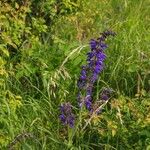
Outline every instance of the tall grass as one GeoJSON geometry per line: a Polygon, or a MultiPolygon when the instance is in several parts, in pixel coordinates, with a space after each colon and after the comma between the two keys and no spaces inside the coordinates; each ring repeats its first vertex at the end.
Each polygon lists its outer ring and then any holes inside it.
{"type": "MultiPolygon", "coordinates": [[[[33,7],[29,12],[28,20],[34,16],[38,26],[30,26],[33,30],[26,29],[28,38],[22,44],[20,48],[16,48],[17,52],[15,52],[15,48],[8,48],[14,46],[7,38],[1,39],[1,48],[5,44],[10,56],[7,57],[7,51],[3,51],[0,61],[0,73],[1,77],[0,82],[0,108],[0,149],[45,150],[49,149],[54,150],[65,149],[78,150],[97,150],[101,149],[110,150],[115,149],[119,150],[138,149],[136,150],[150,149],[150,70],[149,72],[150,64],[150,45],[149,24],[150,18],[149,14],[150,2],[147,0],[106,0],[104,1],[94,0],[69,2],[67,1],[62,2],[60,14],[55,16],[55,9],[51,13],[53,21],[50,25],[38,18],[46,18],[49,14],[49,7],[55,8],[52,1],[41,2],[41,13],[45,12],[45,16],[36,16],[33,7]],[[90,122],[86,111],[77,118],[76,127],[72,129],[66,127],[61,124],[58,117],[60,104],[64,102],[71,102],[75,113],[78,114],[79,110],[77,106],[77,80],[79,76],[81,65],[85,64],[86,58],[86,54],[89,48],[88,45],[89,40],[98,36],[104,29],[111,29],[117,33],[116,38],[108,40],[109,46],[106,52],[107,56],[105,63],[105,69],[101,74],[95,88],[97,96],[103,87],[111,87],[115,92],[114,97],[105,106],[101,114],[93,117],[90,122]],[[89,123],[84,129],[84,127],[89,120],[89,123]]],[[[15,21],[11,20],[15,27],[11,26],[11,30],[7,29],[3,32],[9,35],[8,31],[12,33],[12,42],[17,43],[17,38],[20,40],[24,38],[16,36],[22,34],[22,26],[18,25],[17,29],[15,21]]],[[[0,14],[1,20],[8,13],[0,14]]],[[[17,7],[19,12],[18,6],[11,1],[13,7],[17,7]]],[[[30,9],[27,2],[23,7],[30,9]]],[[[40,1],[35,8],[39,10],[40,1]]],[[[0,3],[2,7],[4,4],[0,3]]]]}

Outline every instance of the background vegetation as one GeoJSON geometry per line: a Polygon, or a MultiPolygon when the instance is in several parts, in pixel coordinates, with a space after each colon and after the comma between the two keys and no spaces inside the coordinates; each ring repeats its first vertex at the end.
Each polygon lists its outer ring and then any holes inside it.
{"type": "MultiPolygon", "coordinates": [[[[148,0],[40,0],[24,0],[20,1],[14,0],[1,0],[0,3],[0,149],[4,149],[43,150],[49,149],[54,150],[64,149],[81,150],[97,150],[101,149],[110,150],[116,149],[119,150],[127,150],[132,149],[141,150],[150,150],[150,51],[150,15],[149,17],[150,3],[148,0]],[[86,61],[86,54],[89,48],[88,44],[90,39],[97,37],[106,29],[110,29],[116,32],[117,36],[108,40],[109,46],[106,52],[107,56],[105,68],[98,81],[96,88],[96,95],[101,91],[102,87],[110,87],[115,91],[115,95],[103,110],[102,114],[95,116],[84,131],[77,128],[71,144],[68,147],[68,136],[72,131],[61,125],[58,118],[59,114],[59,105],[63,102],[71,102],[74,106],[74,111],[78,113],[77,100],[77,88],[76,83],[78,79],[81,67],[86,61]]],[[[87,120],[83,114],[81,129],[87,120]]]]}

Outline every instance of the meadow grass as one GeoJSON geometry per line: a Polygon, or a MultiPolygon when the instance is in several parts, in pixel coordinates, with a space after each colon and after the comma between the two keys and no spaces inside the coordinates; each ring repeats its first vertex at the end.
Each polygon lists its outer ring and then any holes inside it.
{"type": "Polygon", "coordinates": [[[150,29],[149,24],[150,18],[149,14],[150,4],[149,0],[107,0],[101,1],[97,0],[89,1],[81,1],[77,2],[77,11],[73,9],[71,13],[55,19],[50,33],[45,33],[40,35],[41,40],[45,41],[43,43],[32,41],[22,46],[21,53],[6,59],[6,73],[3,78],[0,97],[1,101],[0,120],[0,149],[33,150],[91,150],[127,150],[131,149],[142,150],[150,150],[150,59],[150,33],[150,29]],[[89,50],[89,39],[97,37],[104,29],[110,29],[116,32],[116,36],[107,40],[109,46],[106,51],[107,57],[104,70],[101,74],[95,87],[95,94],[97,98],[103,87],[109,87],[113,89],[115,93],[109,102],[103,108],[101,115],[94,115],[91,119],[88,115],[88,111],[84,110],[79,110],[77,102],[77,83],[82,65],[86,63],[86,54],[89,50]],[[59,119],[59,106],[64,102],[70,102],[73,106],[73,110],[76,115],[76,124],[74,128],[70,128],[62,125],[59,119]],[[30,48],[31,43],[34,47],[30,48]],[[12,64],[16,65],[14,69],[12,64]]]}

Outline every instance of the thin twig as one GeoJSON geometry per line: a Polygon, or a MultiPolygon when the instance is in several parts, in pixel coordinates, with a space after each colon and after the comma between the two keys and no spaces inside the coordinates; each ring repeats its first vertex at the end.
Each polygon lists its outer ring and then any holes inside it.
{"type": "Polygon", "coordinates": [[[87,45],[83,45],[85,46],[80,46],[73,50],[72,50],[71,54],[70,52],[69,54],[62,63],[60,67],[60,69],[61,69],[71,56],[78,51],[80,52],[84,47],[87,47],[87,45]]]}
{"type": "Polygon", "coordinates": [[[123,121],[121,117],[121,114],[120,109],[117,105],[118,115],[118,116],[120,120],[121,125],[123,125],[123,121]]]}
{"type": "Polygon", "coordinates": [[[81,132],[84,130],[91,121],[94,116],[95,116],[96,112],[106,105],[107,104],[109,100],[106,101],[106,102],[99,107],[94,111],[89,119],[81,130],[81,132]]]}
{"type": "Polygon", "coordinates": [[[30,133],[25,133],[27,132],[23,133],[22,133],[16,136],[13,140],[14,141],[11,141],[7,147],[8,147],[8,150],[14,150],[14,146],[18,143],[19,143],[23,140],[29,138],[33,138],[33,135],[30,133]]]}

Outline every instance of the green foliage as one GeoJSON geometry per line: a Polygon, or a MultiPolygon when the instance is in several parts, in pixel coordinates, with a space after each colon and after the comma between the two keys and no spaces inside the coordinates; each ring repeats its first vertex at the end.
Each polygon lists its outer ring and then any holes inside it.
{"type": "Polygon", "coordinates": [[[149,1],[127,0],[105,0],[101,1],[97,0],[46,0],[42,1],[38,0],[26,0],[22,1],[12,0],[2,0],[0,3],[0,149],[8,149],[6,148],[42,150],[49,149],[55,150],[63,149],[80,150],[84,149],[91,150],[104,149],[108,150],[115,149],[123,150],[134,149],[141,150],[150,148],[150,89],[150,73],[149,69],[150,63],[149,59],[150,57],[149,44],[150,38],[149,34],[150,30],[149,25],[149,1]],[[110,46],[107,51],[107,57],[105,69],[98,81],[96,88],[96,95],[98,95],[103,86],[108,86],[113,88],[116,92],[116,97],[111,100],[104,108],[103,113],[98,116],[86,117],[87,113],[84,109],[77,120],[75,129],[69,129],[60,125],[58,118],[59,113],[58,108],[62,102],[69,101],[74,104],[74,110],[78,114],[77,102],[76,98],[77,92],[76,86],[80,70],[81,65],[85,64],[86,53],[89,48],[87,44],[90,38],[97,37],[104,29],[111,29],[117,33],[115,39],[108,40],[110,46]]]}

